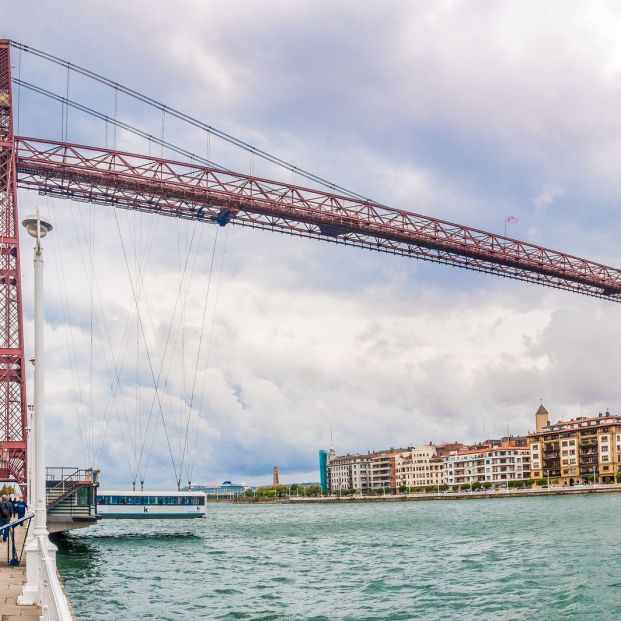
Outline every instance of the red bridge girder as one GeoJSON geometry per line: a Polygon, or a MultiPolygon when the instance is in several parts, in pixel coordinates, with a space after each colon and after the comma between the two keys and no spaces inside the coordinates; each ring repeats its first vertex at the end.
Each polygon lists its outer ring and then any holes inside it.
{"type": "Polygon", "coordinates": [[[621,301],[621,270],[560,252],[480,230],[337,194],[254,177],[224,170],[136,154],[40,139],[16,137],[18,187],[35,190],[47,195],[220,224],[235,224],[313,238],[426,260],[529,282],[614,301],[621,301]]]}

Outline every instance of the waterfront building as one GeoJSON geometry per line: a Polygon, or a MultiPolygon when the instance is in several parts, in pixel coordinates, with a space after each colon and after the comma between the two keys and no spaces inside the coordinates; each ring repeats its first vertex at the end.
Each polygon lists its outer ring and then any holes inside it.
{"type": "Polygon", "coordinates": [[[331,473],[329,467],[328,467],[331,462],[336,456],[335,450],[332,446],[328,451],[322,448],[319,452],[320,487],[322,493],[326,493],[331,489],[330,480],[331,473]]]}
{"type": "Polygon", "coordinates": [[[397,487],[396,476],[396,456],[405,449],[392,450],[376,452],[371,454],[370,465],[370,489],[393,488],[397,487]]]}
{"type": "Polygon", "coordinates": [[[471,448],[454,451],[444,456],[447,484],[452,485],[490,482],[496,484],[508,483],[510,481],[522,481],[530,478],[530,452],[527,446],[522,445],[521,439],[513,439],[506,438],[499,445],[483,444],[471,448]]]}
{"type": "Polygon", "coordinates": [[[321,492],[325,494],[328,490],[328,452],[324,449],[319,450],[319,461],[320,483],[321,492]]]}
{"type": "Polygon", "coordinates": [[[593,480],[600,482],[612,481],[621,471],[621,415],[613,415],[608,411],[595,417],[580,417],[550,424],[547,410],[541,405],[535,415],[536,431],[528,435],[531,464],[531,477],[537,478],[557,479],[561,485],[572,485],[593,480]]]}
{"type": "Polygon", "coordinates": [[[334,457],[328,462],[328,479],[330,491],[340,491],[353,489],[359,491],[370,489],[371,485],[371,460],[369,455],[358,454],[349,455],[334,457]]]}
{"type": "Polygon", "coordinates": [[[456,442],[451,443],[445,443],[441,445],[436,445],[436,455],[439,457],[443,457],[450,454],[451,452],[461,450],[468,448],[464,444],[456,442]]]}
{"type": "Polygon", "coordinates": [[[404,449],[394,449],[364,454],[351,454],[340,456],[328,455],[326,461],[326,477],[328,490],[332,492],[348,490],[365,491],[384,488],[394,489],[403,486],[410,488],[433,486],[490,482],[496,484],[505,484],[509,481],[522,481],[530,478],[530,451],[525,438],[507,438],[467,447],[458,443],[436,446],[432,444],[404,449]]]}
{"type": "Polygon", "coordinates": [[[494,483],[502,483],[510,481],[522,481],[527,480],[531,477],[530,466],[530,452],[528,446],[522,446],[511,443],[504,443],[497,446],[493,446],[485,451],[485,480],[494,483]]]}
{"type": "Polygon", "coordinates": [[[362,492],[375,489],[388,488],[394,488],[398,486],[397,481],[396,460],[398,455],[410,449],[391,449],[385,451],[371,452],[364,454],[351,454],[340,456],[329,457],[327,466],[328,472],[328,485],[330,491],[354,490],[362,492]]]}
{"type": "Polygon", "coordinates": [[[446,481],[448,485],[463,484],[468,484],[485,481],[485,454],[484,449],[478,448],[476,449],[465,449],[454,451],[443,457],[445,465],[446,477],[446,481]]]}
{"type": "Polygon", "coordinates": [[[562,485],[572,485],[593,480],[597,482],[612,482],[621,476],[621,415],[614,415],[607,411],[591,418],[583,417],[550,423],[548,410],[541,404],[535,414],[535,431],[525,436],[507,436],[468,446],[456,442],[440,445],[427,445],[350,455],[336,456],[333,450],[320,452],[322,489],[332,491],[354,490],[363,492],[382,488],[421,487],[444,484],[453,485],[479,483],[506,484],[511,481],[526,481],[532,478],[557,480],[562,485]]]}
{"type": "Polygon", "coordinates": [[[437,447],[431,444],[422,446],[409,448],[407,451],[396,456],[395,462],[396,470],[396,486],[419,487],[426,486],[439,485],[445,483],[445,467],[443,459],[437,455],[437,447]]]}

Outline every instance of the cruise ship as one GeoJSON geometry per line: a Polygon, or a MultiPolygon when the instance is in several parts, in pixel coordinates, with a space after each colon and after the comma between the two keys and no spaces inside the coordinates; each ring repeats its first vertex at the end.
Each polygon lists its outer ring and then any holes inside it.
{"type": "Polygon", "coordinates": [[[208,499],[224,499],[236,497],[244,494],[246,490],[251,488],[242,482],[236,483],[227,480],[220,483],[222,484],[212,483],[187,486],[182,489],[185,491],[203,492],[208,499]]]}

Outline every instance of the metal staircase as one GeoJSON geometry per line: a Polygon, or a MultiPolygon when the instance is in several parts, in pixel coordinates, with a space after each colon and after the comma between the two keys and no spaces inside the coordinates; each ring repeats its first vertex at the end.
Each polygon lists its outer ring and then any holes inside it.
{"type": "Polygon", "coordinates": [[[97,519],[96,493],[98,485],[99,470],[61,467],[47,468],[46,494],[48,514],[48,525],[51,532],[57,532],[80,528],[96,523],[97,519]]]}

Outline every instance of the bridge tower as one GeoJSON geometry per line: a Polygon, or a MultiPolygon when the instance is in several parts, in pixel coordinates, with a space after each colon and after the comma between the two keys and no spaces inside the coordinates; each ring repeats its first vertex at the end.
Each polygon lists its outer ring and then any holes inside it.
{"type": "Polygon", "coordinates": [[[26,455],[26,432],[27,420],[24,347],[22,317],[22,304],[18,228],[16,158],[14,136],[10,44],[9,40],[1,39],[0,44],[0,480],[14,480],[23,485],[26,481],[27,468],[26,455]]]}

